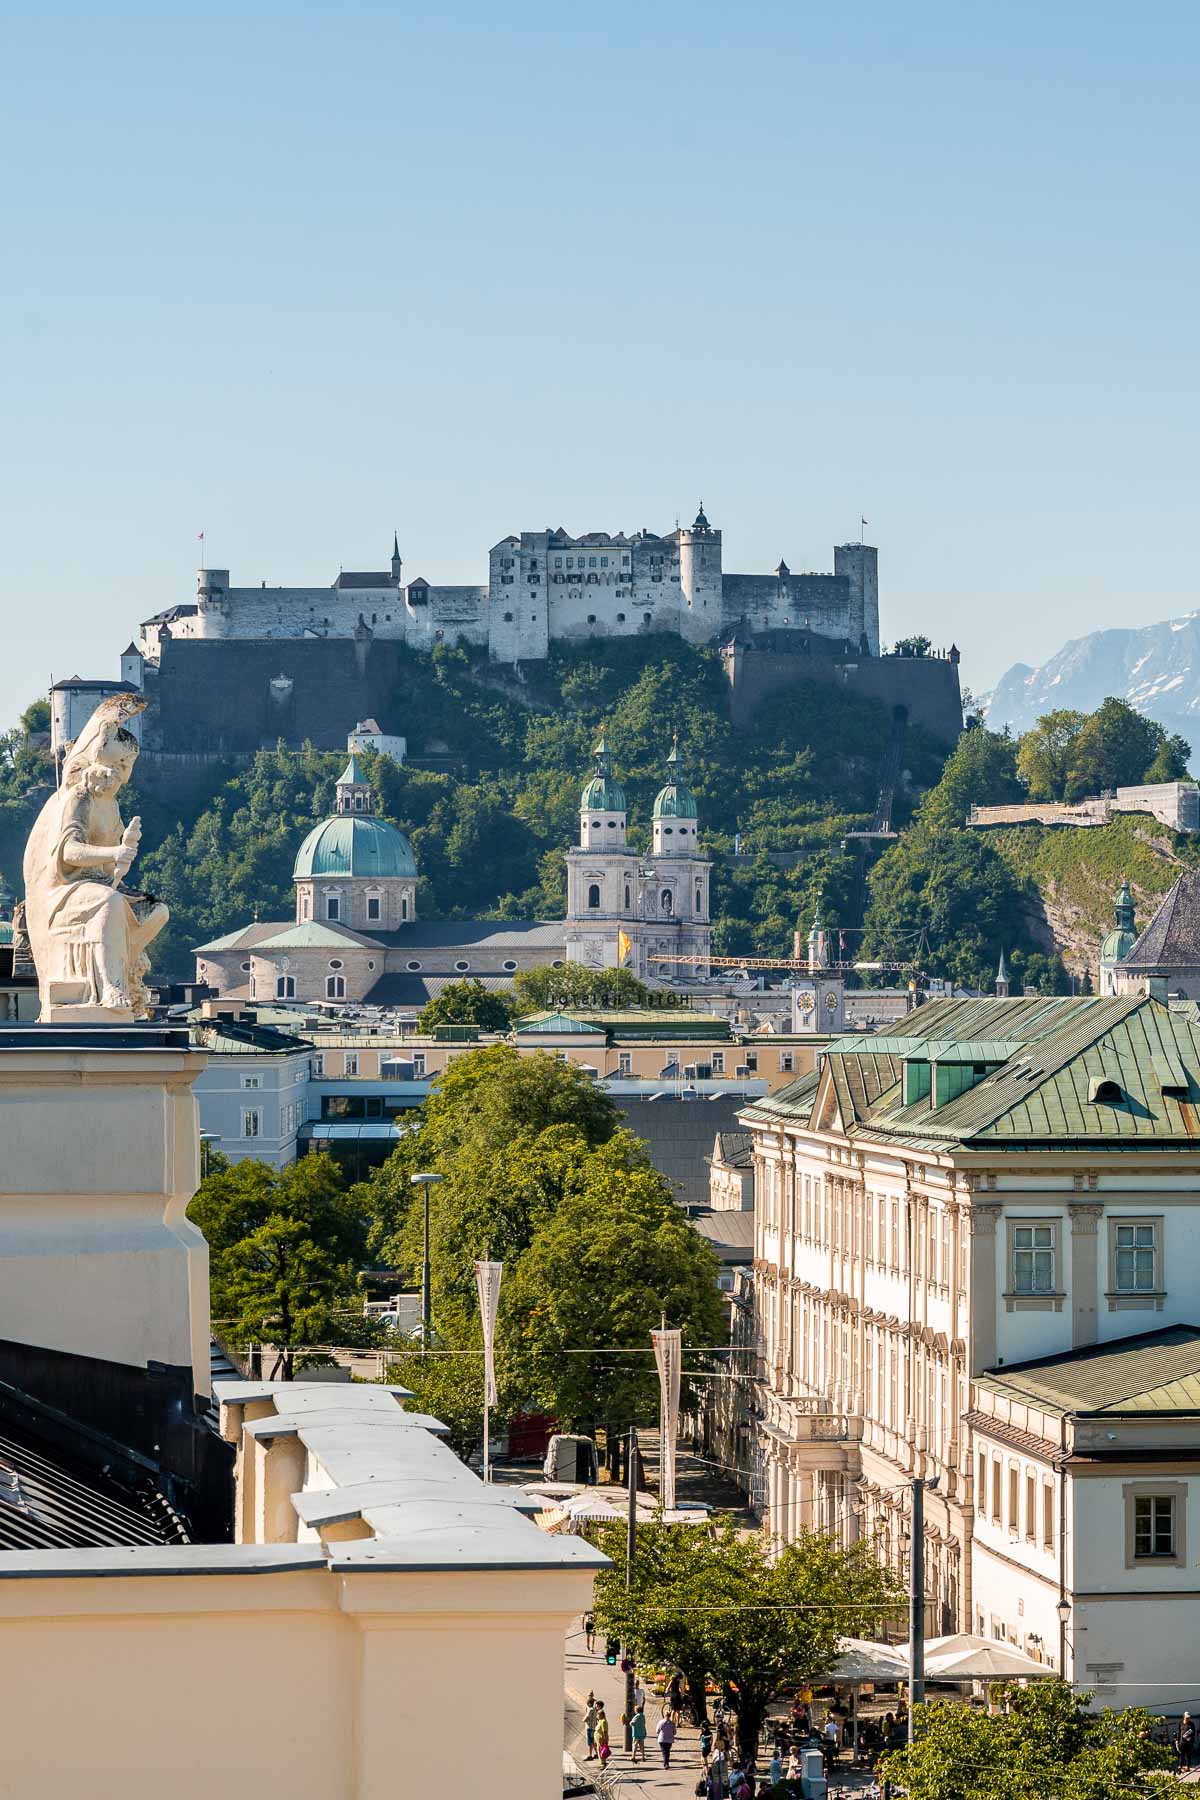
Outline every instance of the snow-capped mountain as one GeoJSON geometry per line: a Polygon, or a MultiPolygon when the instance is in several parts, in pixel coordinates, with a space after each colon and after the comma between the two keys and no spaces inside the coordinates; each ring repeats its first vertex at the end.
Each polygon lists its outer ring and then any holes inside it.
{"type": "Polygon", "coordinates": [[[1037,670],[1017,663],[1003,675],[986,701],[987,723],[997,731],[1007,723],[1014,733],[1024,732],[1049,710],[1064,708],[1092,711],[1108,696],[1118,696],[1200,749],[1200,611],[1141,628],[1102,630],[1071,641],[1037,670]]]}

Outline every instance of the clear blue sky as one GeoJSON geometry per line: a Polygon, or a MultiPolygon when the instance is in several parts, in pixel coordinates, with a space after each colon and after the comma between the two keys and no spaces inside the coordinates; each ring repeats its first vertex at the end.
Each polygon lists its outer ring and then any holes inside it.
{"type": "Polygon", "coordinates": [[[1197,8],[1170,4],[771,4],[411,5],[69,6],[9,9],[4,28],[3,545],[6,653],[0,665],[0,724],[56,675],[112,673],[138,618],[192,595],[198,531],[236,583],[329,581],[340,566],[379,566],[398,527],[408,575],[483,581],[487,546],[512,528],[668,528],[703,499],[734,570],[826,568],[863,513],[879,549],[885,638],[917,629],[960,644],[973,687],[1095,625],[1152,621],[1198,604],[1190,539],[1197,485],[1197,8]]]}

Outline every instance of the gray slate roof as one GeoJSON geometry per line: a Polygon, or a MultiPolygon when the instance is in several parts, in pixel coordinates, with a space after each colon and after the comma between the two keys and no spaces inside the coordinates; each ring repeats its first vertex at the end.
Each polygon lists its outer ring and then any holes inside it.
{"type": "Polygon", "coordinates": [[[1057,1412],[1163,1413],[1200,1411],[1200,1328],[1183,1324],[1086,1349],[1072,1351],[987,1373],[979,1380],[989,1389],[1028,1400],[1057,1412]]]}
{"type": "Polygon", "coordinates": [[[716,1157],[727,1166],[739,1168],[749,1168],[752,1164],[752,1135],[747,1132],[719,1132],[716,1137],[716,1157]]]}
{"type": "Polygon", "coordinates": [[[1182,873],[1165,896],[1124,960],[1123,968],[1169,972],[1174,969],[1200,966],[1200,869],[1182,873]]]}

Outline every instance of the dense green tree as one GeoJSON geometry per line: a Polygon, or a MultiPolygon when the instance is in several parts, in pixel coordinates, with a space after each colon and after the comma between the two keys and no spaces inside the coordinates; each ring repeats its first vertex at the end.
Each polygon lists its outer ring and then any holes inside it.
{"type": "Polygon", "coordinates": [[[347,1193],[338,1167],[326,1156],[308,1156],[278,1172],[253,1159],[217,1167],[206,1176],[187,1210],[209,1243],[212,1313],[235,1343],[267,1341],[279,1347],[282,1378],[292,1379],[296,1346],[342,1339],[335,1326],[339,1313],[357,1308],[357,1273],[365,1250],[368,1221],[357,1192],[347,1193]]]}
{"type": "Polygon", "coordinates": [[[1035,902],[985,834],[964,829],[930,829],[922,819],[885,852],[870,874],[864,945],[865,955],[916,964],[920,955],[927,973],[954,980],[960,985],[990,989],[1001,951],[1029,950],[1029,918],[1035,902]],[[925,932],[924,951],[919,950],[920,932],[925,932]]]}
{"type": "Polygon", "coordinates": [[[1167,742],[1165,730],[1120,699],[1109,697],[1090,715],[1074,742],[1066,788],[1066,798],[1075,799],[1142,782],[1167,742]]]}
{"type": "Polygon", "coordinates": [[[886,1755],[882,1767],[895,1788],[915,1800],[1136,1800],[1136,1796],[1164,1796],[1176,1790],[1171,1753],[1152,1741],[1150,1716],[1140,1708],[1089,1713],[1091,1694],[1076,1693],[1060,1681],[1045,1678],[1023,1690],[1014,1685],[1005,1691],[1003,1710],[987,1714],[956,1702],[938,1701],[917,1709],[914,1742],[909,1748],[886,1755]]]}
{"type": "Polygon", "coordinates": [[[537,1229],[502,1298],[505,1392],[543,1407],[569,1426],[608,1426],[611,1443],[628,1424],[656,1416],[658,1384],[651,1356],[615,1352],[649,1349],[650,1334],[665,1313],[667,1323],[682,1328],[685,1344],[709,1347],[722,1341],[727,1329],[714,1256],[677,1207],[662,1176],[652,1168],[641,1142],[623,1130],[593,1152],[546,1221],[537,1229]]]}
{"type": "Polygon", "coordinates": [[[923,634],[916,634],[898,639],[893,646],[893,654],[900,656],[923,657],[928,656],[932,647],[930,639],[923,634]]]}
{"type": "Polygon", "coordinates": [[[423,1007],[417,1018],[418,1029],[426,1033],[442,1025],[474,1025],[487,1032],[505,1032],[511,1023],[515,1007],[505,990],[487,990],[479,979],[470,979],[449,983],[423,1007]]]}
{"type": "Polygon", "coordinates": [[[1017,772],[1031,800],[1060,802],[1065,799],[1070,772],[1075,755],[1077,742],[1087,720],[1087,714],[1069,709],[1059,709],[1043,715],[1034,727],[1019,739],[1017,753],[1017,772]]]}
{"type": "Polygon", "coordinates": [[[39,698],[31,702],[20,716],[20,727],[24,736],[28,737],[49,732],[51,728],[51,714],[49,702],[45,699],[39,698]]]}
{"type": "Polygon", "coordinates": [[[785,1690],[829,1675],[841,1635],[878,1636],[884,1621],[903,1601],[898,1585],[869,1539],[845,1550],[831,1538],[807,1533],[778,1552],[764,1535],[750,1535],[731,1524],[719,1522],[706,1532],[659,1524],[638,1528],[632,1583],[626,1591],[626,1541],[619,1527],[605,1531],[601,1543],[614,1564],[597,1577],[595,1599],[598,1630],[630,1644],[641,1661],[683,1669],[697,1711],[703,1709],[706,1678],[712,1680],[737,1717],[738,1746],[743,1757],[756,1750],[769,1703],[785,1690]]]}
{"type": "Polygon", "coordinates": [[[934,829],[945,829],[964,825],[971,806],[1003,804],[1020,801],[1024,795],[1017,768],[1017,743],[1006,734],[998,734],[982,728],[975,728],[962,734],[942,770],[940,778],[921,801],[917,816],[923,826],[934,829]]]}
{"type": "Polygon", "coordinates": [[[1191,750],[1190,744],[1179,734],[1165,734],[1153,760],[1144,772],[1143,779],[1146,783],[1169,782],[1187,779],[1191,750]]]}

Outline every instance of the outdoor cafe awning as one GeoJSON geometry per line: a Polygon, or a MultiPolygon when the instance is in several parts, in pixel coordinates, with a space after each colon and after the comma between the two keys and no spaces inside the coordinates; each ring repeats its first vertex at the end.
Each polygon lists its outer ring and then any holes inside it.
{"type": "Polygon", "coordinates": [[[1053,1666],[1037,1661],[1010,1645],[970,1633],[960,1633],[927,1641],[925,1648],[925,1672],[927,1679],[947,1681],[976,1679],[983,1680],[1052,1677],[1058,1673],[1053,1666]]]}

